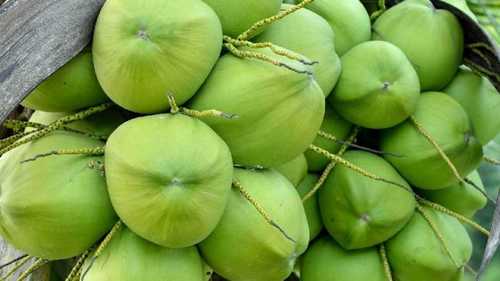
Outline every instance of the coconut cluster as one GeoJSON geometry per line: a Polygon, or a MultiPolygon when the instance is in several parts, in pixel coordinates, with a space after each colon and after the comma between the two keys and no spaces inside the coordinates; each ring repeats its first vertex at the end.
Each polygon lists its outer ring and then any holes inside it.
{"type": "Polygon", "coordinates": [[[477,169],[483,158],[483,147],[500,132],[500,122],[494,110],[500,103],[500,96],[488,80],[463,65],[464,33],[457,18],[448,11],[435,8],[429,0],[406,0],[382,12],[373,21],[360,1],[213,0],[106,0],[97,20],[92,44],[31,92],[22,105],[35,111],[29,122],[16,122],[16,134],[0,143],[0,235],[19,250],[47,262],[79,257],[67,280],[94,281],[116,280],[129,281],[207,281],[214,273],[230,281],[284,281],[294,273],[302,281],[390,281],[460,281],[472,253],[472,244],[464,225],[488,203],[477,169]]]}

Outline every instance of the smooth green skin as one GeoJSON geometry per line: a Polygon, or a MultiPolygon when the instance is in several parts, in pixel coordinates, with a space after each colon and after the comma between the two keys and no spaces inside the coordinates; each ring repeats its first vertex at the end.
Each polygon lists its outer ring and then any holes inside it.
{"type": "MultiPolygon", "coordinates": [[[[317,237],[321,231],[323,227],[319,206],[317,193],[316,193],[311,197],[304,203],[304,207],[306,214],[307,219],[310,233],[310,242],[317,237]]],[[[301,198],[303,198],[315,185],[319,181],[319,176],[315,174],[307,174],[305,177],[296,188],[301,198]]]]}
{"type": "MultiPolygon", "coordinates": [[[[313,68],[316,80],[322,89],[325,96],[329,95],[333,89],[338,79],[341,72],[341,65],[340,60],[335,50],[335,36],[333,31],[326,20],[312,11],[306,9],[302,9],[274,23],[255,39],[256,42],[271,42],[276,45],[280,46],[301,54],[308,58],[309,60],[318,62],[313,68]]],[[[292,5],[283,5],[283,9],[288,9],[292,5]]]]}
{"type": "Polygon", "coordinates": [[[416,203],[410,187],[391,165],[381,157],[364,151],[348,151],[343,158],[370,173],[405,186],[408,190],[385,182],[375,181],[344,166],[335,167],[320,190],[318,198],[323,222],[327,230],[336,241],[346,249],[357,249],[371,247],[386,241],[392,237],[404,227],[414,214],[416,203]]]}
{"type": "Polygon", "coordinates": [[[307,174],[308,169],[307,164],[306,158],[305,158],[304,154],[300,154],[299,156],[290,161],[275,168],[279,172],[284,176],[296,187],[304,178],[307,174]]]}
{"type": "Polygon", "coordinates": [[[488,79],[480,76],[462,66],[453,80],[443,91],[460,103],[467,113],[472,123],[472,128],[479,141],[482,145],[486,145],[500,133],[500,119],[497,114],[497,110],[500,106],[500,95],[488,79]]]}
{"type": "Polygon", "coordinates": [[[382,262],[376,248],[371,248],[349,251],[344,249],[339,245],[330,237],[324,236],[309,247],[302,259],[301,274],[300,281],[359,281],[363,280],[378,281],[387,281],[382,262]]]}
{"type": "Polygon", "coordinates": [[[126,0],[108,0],[102,9],[96,24],[93,43],[93,50],[95,69],[99,81],[108,96],[117,104],[131,111],[141,113],[158,113],[169,109],[167,94],[173,95],[178,104],[182,104],[194,95],[206,78],[219,57],[222,45],[222,30],[217,16],[209,6],[198,0],[169,1],[157,0],[142,1],[126,0]]]}
{"type": "Polygon", "coordinates": [[[74,111],[106,102],[108,98],[98,83],[94,69],[90,48],[86,48],[82,52],[53,74],[32,91],[26,99],[22,103],[22,105],[31,109],[52,112],[65,112],[74,111]]]}
{"type": "MultiPolygon", "coordinates": [[[[350,133],[353,125],[341,117],[333,110],[329,104],[326,104],[324,118],[320,129],[325,132],[335,136],[339,140],[346,140],[350,133]]],[[[307,160],[308,168],[309,172],[322,172],[331,161],[327,158],[312,151],[308,150],[304,153],[307,160]]],[[[316,136],[313,144],[326,150],[332,153],[337,153],[340,149],[342,145],[336,142],[332,141],[320,136],[316,136]]]]}
{"type": "Polygon", "coordinates": [[[419,76],[422,90],[440,90],[452,80],[459,66],[462,62],[464,45],[463,32],[460,24],[456,17],[449,11],[441,9],[435,9],[428,0],[406,0],[384,12],[375,22],[373,28],[373,39],[391,42],[396,45],[408,56],[419,76]]]}
{"type": "Polygon", "coordinates": [[[358,0],[339,0],[335,1],[327,0],[316,0],[306,6],[306,8],[318,14],[328,21],[335,34],[335,45],[338,56],[341,56],[353,47],[363,42],[370,40],[371,36],[371,27],[370,18],[362,3],[358,0]]]}
{"type": "MultiPolygon", "coordinates": [[[[282,67],[258,60],[237,58],[231,54],[226,54],[220,60],[204,85],[196,96],[190,101],[189,108],[200,110],[216,109],[228,113],[236,114],[240,117],[233,119],[228,119],[208,117],[202,119],[219,134],[230,147],[235,163],[250,166],[276,167],[293,159],[305,151],[314,139],[323,119],[325,104],[323,92],[312,76],[297,73],[282,67]]],[[[262,50],[262,53],[300,69],[305,67],[300,64],[273,54],[269,51],[262,50]]]]}
{"type": "Polygon", "coordinates": [[[309,240],[309,233],[306,215],[300,198],[296,190],[286,178],[274,170],[251,170],[235,169],[235,179],[239,181],[254,199],[284,231],[297,242],[293,243],[274,227],[267,223],[257,211],[254,206],[243,197],[238,189],[233,188],[226,211],[221,221],[213,233],[199,245],[202,255],[207,263],[220,275],[226,279],[233,281],[281,281],[285,279],[292,273],[296,259],[306,250],[309,240]]]}
{"type": "MultiPolygon", "coordinates": [[[[468,175],[478,167],[483,155],[481,145],[471,133],[470,121],[464,109],[454,100],[446,94],[437,92],[428,92],[422,94],[418,102],[416,111],[414,115],[417,121],[424,129],[437,143],[455,166],[462,177],[468,175]]],[[[421,189],[443,189],[459,182],[446,162],[431,143],[418,131],[412,121],[408,120],[396,127],[383,131],[380,140],[381,149],[403,156],[399,157],[388,155],[384,156],[409,183],[421,189]]]]}
{"type": "Polygon", "coordinates": [[[441,1],[446,2],[454,6],[463,12],[471,18],[476,21],[477,21],[477,18],[475,14],[473,13],[468,5],[466,0],[443,0],[441,1]]]}
{"type": "Polygon", "coordinates": [[[372,129],[380,129],[392,127],[402,122],[414,113],[420,92],[419,78],[414,68],[404,53],[397,47],[390,43],[382,41],[370,41],[359,44],[346,53],[341,59],[343,70],[333,94],[329,96],[328,101],[341,116],[347,120],[360,126],[372,129]]]}
{"type": "Polygon", "coordinates": [[[106,146],[105,163],[107,183],[112,203],[118,215],[131,230],[147,240],[169,248],[178,248],[192,246],[202,241],[213,231],[223,214],[231,187],[233,172],[231,156],[227,145],[206,125],[197,119],[181,114],[161,114],[133,119],[120,126],[109,138],[106,146]]]}
{"type": "Polygon", "coordinates": [[[227,35],[235,38],[251,27],[259,21],[272,16],[279,12],[282,0],[247,0],[243,1],[225,0],[202,0],[206,3],[216,12],[221,22],[224,35],[227,35]]]}
{"type": "MultiPolygon", "coordinates": [[[[71,123],[66,127],[83,132],[95,134],[101,136],[108,136],[119,126],[126,121],[126,117],[121,114],[118,110],[112,109],[99,113],[98,113],[83,120],[79,120],[71,123]]],[[[65,116],[72,114],[73,113],[53,112],[35,111],[29,120],[31,122],[48,125],[65,116]]],[[[28,131],[33,129],[27,128],[28,131]]]]}
{"type": "MultiPolygon", "coordinates": [[[[161,280],[204,281],[203,262],[196,248],[192,247],[177,249],[171,249],[162,247],[147,241],[141,238],[126,228],[123,228],[115,234],[109,244],[104,250],[102,254],[94,263],[84,278],[79,279],[82,281],[108,281],[112,280],[129,281],[156,281],[161,280]]],[[[85,269],[90,266],[90,259],[88,259],[83,268],[85,269]]]]}
{"type": "MultiPolygon", "coordinates": [[[[444,189],[436,190],[422,190],[421,193],[426,198],[466,217],[472,218],[476,212],[483,208],[487,205],[487,198],[482,193],[472,186],[468,184],[466,185],[458,183],[444,189]]],[[[484,187],[480,177],[477,171],[475,171],[467,177],[469,179],[484,191],[484,187]]]]}
{"type": "Polygon", "coordinates": [[[20,164],[22,160],[30,159],[36,155],[49,152],[57,149],[73,149],[104,146],[102,142],[73,133],[63,132],[58,131],[40,139],[21,146],[3,155],[0,159],[0,235],[17,248],[30,255],[51,260],[64,259],[76,256],[82,253],[96,242],[110,229],[117,219],[110,203],[106,188],[105,180],[101,173],[88,167],[89,161],[96,160],[102,160],[102,157],[78,156],[57,156],[42,158],[32,162],[20,164]]]}
{"type": "MultiPolygon", "coordinates": [[[[386,243],[388,257],[395,280],[402,281],[454,281],[459,280],[463,273],[463,269],[458,269],[444,249],[442,244],[429,224],[420,213],[416,213],[415,215],[405,228],[395,237],[386,243]]],[[[472,243],[465,229],[458,220],[443,213],[438,212],[425,207],[425,211],[429,216],[443,236],[445,242],[452,254],[455,260],[463,267],[470,259],[472,252],[472,243]]]]}

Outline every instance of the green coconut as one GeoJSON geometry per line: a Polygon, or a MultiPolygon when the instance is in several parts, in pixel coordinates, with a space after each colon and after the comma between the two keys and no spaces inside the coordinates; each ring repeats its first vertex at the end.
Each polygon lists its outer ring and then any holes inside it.
{"type": "Polygon", "coordinates": [[[203,262],[196,248],[190,247],[179,249],[171,249],[159,246],[141,238],[126,228],[122,228],[111,240],[109,244],[104,250],[99,258],[91,265],[89,258],[83,267],[83,270],[90,268],[85,276],[79,280],[84,281],[107,281],[111,280],[130,281],[135,281],[139,280],[144,281],[170,280],[195,281],[204,281],[205,279],[203,268],[203,262]]]}
{"type": "Polygon", "coordinates": [[[155,113],[164,111],[170,107],[166,95],[170,94],[174,96],[178,104],[182,104],[194,95],[206,78],[219,57],[222,45],[222,30],[217,16],[209,6],[198,0],[151,0],[145,1],[123,0],[107,0],[101,11],[96,24],[93,43],[93,55],[97,77],[107,95],[117,104],[131,111],[142,113],[155,113]]]}
{"type": "MultiPolygon", "coordinates": [[[[320,233],[323,227],[319,206],[317,192],[310,198],[304,202],[304,207],[308,223],[310,235],[310,241],[316,238],[320,233]]],[[[320,176],[313,174],[307,174],[297,187],[297,191],[302,199],[307,193],[311,191],[318,181],[320,176]]]]}
{"type": "Polygon", "coordinates": [[[429,224],[420,213],[416,213],[415,215],[403,230],[386,244],[388,257],[395,280],[402,281],[455,281],[459,280],[463,273],[463,268],[470,259],[472,252],[472,243],[465,228],[455,218],[428,208],[423,209],[441,234],[446,244],[454,259],[458,264],[458,268],[445,250],[443,244],[438,238],[429,224]]]}
{"type": "MultiPolygon", "coordinates": [[[[315,77],[318,83],[327,97],[330,94],[336,83],[341,71],[341,67],[340,60],[335,50],[335,36],[333,31],[326,20],[317,14],[306,9],[302,9],[274,23],[255,39],[256,42],[269,42],[288,49],[306,56],[310,60],[318,62],[313,68],[315,77]]],[[[282,9],[288,9],[292,5],[283,5],[282,9]]]]}
{"type": "Polygon", "coordinates": [[[216,12],[220,20],[224,34],[235,38],[251,27],[257,22],[266,18],[273,16],[279,12],[283,0],[248,0],[244,1],[224,0],[202,0],[206,3],[216,12]]]}
{"type": "Polygon", "coordinates": [[[21,146],[3,155],[0,159],[0,235],[14,246],[30,255],[51,260],[70,258],[81,254],[98,240],[110,229],[117,219],[110,203],[106,188],[105,180],[100,172],[89,168],[89,162],[93,160],[100,161],[103,157],[77,156],[57,156],[42,158],[32,162],[20,163],[37,155],[45,153],[58,149],[73,149],[104,146],[102,142],[73,133],[57,131],[40,139],[21,146]]]}
{"type": "Polygon", "coordinates": [[[500,105],[500,96],[495,88],[487,78],[483,77],[464,67],[461,67],[457,75],[447,87],[443,91],[460,103],[467,113],[471,121],[474,134],[482,145],[486,145],[500,133],[500,119],[497,114],[496,110],[500,105]]]}
{"type": "Polygon", "coordinates": [[[279,231],[268,223],[250,202],[244,198],[237,188],[232,190],[227,208],[221,221],[213,233],[199,245],[202,254],[208,264],[221,276],[231,281],[282,281],[292,273],[296,259],[305,251],[309,240],[309,234],[306,215],[300,198],[296,190],[287,179],[274,170],[253,170],[235,169],[235,177],[248,192],[255,201],[263,208],[276,224],[280,226],[295,242],[288,239],[279,231]]]}
{"type": "MultiPolygon", "coordinates": [[[[320,129],[325,132],[335,137],[339,140],[345,140],[349,135],[352,128],[352,124],[342,118],[333,110],[329,104],[326,104],[324,118],[320,129]]],[[[308,168],[310,172],[319,172],[323,171],[330,161],[330,160],[321,155],[320,155],[315,152],[307,150],[304,154],[307,160],[308,168]]],[[[340,149],[342,145],[334,141],[325,138],[321,136],[317,136],[314,141],[313,144],[326,150],[332,153],[337,153],[340,149]]]]}
{"type": "Polygon", "coordinates": [[[192,246],[202,241],[213,231],[223,214],[231,187],[233,172],[231,156],[227,145],[206,125],[200,120],[181,114],[161,114],[133,119],[123,124],[109,137],[106,147],[105,161],[106,176],[111,200],[118,215],[130,229],[145,239],[166,247],[175,248],[192,246]]]}
{"type": "MultiPolygon", "coordinates": [[[[441,148],[454,165],[462,177],[469,174],[479,166],[483,155],[481,145],[472,133],[468,116],[460,104],[446,94],[437,92],[422,93],[419,99],[414,117],[423,128],[441,148]]],[[[396,127],[383,131],[381,137],[381,147],[383,151],[389,151],[400,156],[385,155],[386,159],[404,176],[409,183],[422,189],[439,189],[448,187],[459,182],[450,167],[436,149],[423,134],[419,132],[410,119],[396,127]]]]}
{"type": "Polygon", "coordinates": [[[307,166],[307,162],[304,154],[300,154],[299,156],[290,161],[275,168],[279,172],[284,176],[295,186],[296,186],[303,180],[306,175],[308,170],[307,166]]]}
{"type": "MultiPolygon", "coordinates": [[[[126,118],[119,110],[113,109],[108,110],[88,117],[86,119],[73,122],[67,125],[68,128],[86,133],[90,133],[101,136],[108,136],[121,124],[126,121],[126,118]]],[[[31,122],[48,125],[72,113],[54,112],[35,111],[29,120],[31,122]]],[[[26,130],[32,130],[30,127],[26,130]]]]}
{"type": "Polygon", "coordinates": [[[414,68],[404,53],[397,47],[390,43],[382,41],[368,41],[360,44],[349,50],[342,58],[343,71],[334,92],[328,99],[338,113],[347,120],[360,126],[373,129],[380,129],[392,127],[402,122],[414,113],[420,92],[419,78],[414,68]]]}
{"type": "Polygon", "coordinates": [[[435,8],[429,0],[406,0],[383,13],[374,24],[373,39],[391,42],[402,49],[414,66],[419,76],[422,90],[440,90],[452,80],[459,66],[462,62],[464,47],[463,31],[457,18],[450,11],[435,8]]]}
{"type": "Polygon", "coordinates": [[[32,91],[29,95],[22,103],[22,105],[31,109],[52,112],[59,112],[74,111],[106,102],[108,98],[100,86],[97,80],[92,60],[92,54],[90,48],[85,48],[82,52],[65,65],[58,70],[32,91]]]}
{"type": "MultiPolygon", "coordinates": [[[[473,217],[475,213],[487,205],[487,199],[483,194],[470,184],[464,185],[466,184],[458,183],[444,189],[436,190],[422,190],[421,192],[424,197],[451,210],[467,217],[473,217]]],[[[484,191],[484,187],[478,172],[474,170],[467,178],[477,185],[480,189],[484,191]]]]}
{"type": "Polygon", "coordinates": [[[384,272],[382,261],[376,248],[370,248],[358,250],[353,250],[349,251],[344,249],[339,245],[330,237],[325,236],[313,243],[302,258],[301,271],[301,281],[323,281],[327,280],[344,281],[359,281],[363,280],[378,281],[386,281],[387,279],[384,272]]]}
{"type": "Polygon", "coordinates": [[[370,40],[371,36],[371,27],[370,18],[362,3],[358,0],[342,0],[338,1],[324,0],[316,0],[306,6],[309,9],[318,14],[327,20],[335,33],[335,45],[337,54],[341,56],[353,47],[363,42],[370,40]]]}
{"type": "Polygon", "coordinates": [[[381,157],[364,151],[348,151],[342,158],[373,174],[406,187],[407,189],[392,184],[374,180],[362,175],[355,171],[344,166],[336,166],[327,179],[323,187],[319,192],[319,202],[322,218],[326,229],[335,240],[346,249],[357,249],[371,247],[381,243],[389,239],[402,229],[414,214],[416,202],[410,187],[391,165],[381,157]]]}
{"type": "MultiPolygon", "coordinates": [[[[204,85],[199,92],[190,102],[189,107],[198,110],[218,109],[224,112],[239,115],[234,119],[226,119],[209,117],[202,119],[208,124],[221,136],[230,147],[235,163],[250,166],[276,167],[293,159],[305,151],[314,139],[323,119],[325,103],[323,92],[316,82],[312,75],[298,73],[260,60],[244,59],[237,58],[231,54],[226,54],[219,61],[204,85]]],[[[285,58],[277,56],[266,50],[260,52],[302,70],[310,70],[310,68],[285,58]]]]}

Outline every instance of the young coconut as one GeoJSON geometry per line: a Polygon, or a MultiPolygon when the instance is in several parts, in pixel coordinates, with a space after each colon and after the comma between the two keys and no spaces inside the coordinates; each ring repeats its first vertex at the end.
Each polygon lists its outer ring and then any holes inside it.
{"type": "Polygon", "coordinates": [[[216,12],[221,22],[224,35],[227,35],[235,38],[251,27],[257,22],[266,18],[273,16],[279,12],[282,1],[280,0],[248,0],[244,1],[224,0],[202,0],[206,3],[216,12]]]}
{"type": "MultiPolygon", "coordinates": [[[[325,109],[325,113],[323,121],[321,125],[321,131],[329,134],[340,141],[344,141],[348,136],[352,128],[352,124],[342,118],[331,108],[329,104],[326,104],[325,109]]],[[[304,153],[307,160],[308,170],[311,172],[319,172],[323,171],[330,161],[330,160],[309,150],[304,153]]],[[[317,136],[313,143],[315,145],[325,149],[331,153],[337,153],[340,149],[342,144],[326,138],[322,136],[317,136]]]]}
{"type": "Polygon", "coordinates": [[[460,23],[452,13],[443,9],[438,9],[428,0],[406,0],[389,9],[380,16],[374,24],[373,38],[390,42],[397,46],[408,56],[419,76],[422,90],[440,90],[451,81],[462,61],[464,48],[463,32],[460,23]]]}
{"type": "Polygon", "coordinates": [[[368,172],[401,185],[400,187],[389,183],[374,180],[360,174],[347,167],[338,165],[333,170],[326,181],[323,188],[319,192],[319,202],[322,218],[326,229],[335,240],[346,249],[357,249],[371,247],[388,240],[403,228],[411,218],[415,211],[416,201],[410,187],[391,165],[381,157],[364,151],[349,151],[344,154],[343,158],[368,172]]]}
{"type": "Polygon", "coordinates": [[[292,273],[296,259],[306,250],[309,239],[309,234],[306,215],[298,193],[289,181],[275,170],[253,170],[235,169],[235,178],[247,191],[251,196],[289,236],[289,239],[267,222],[257,210],[236,188],[232,190],[227,208],[221,221],[213,233],[199,245],[202,255],[215,272],[228,280],[237,281],[280,281],[285,279],[292,273]]]}
{"type": "Polygon", "coordinates": [[[81,269],[88,272],[79,280],[84,281],[106,281],[110,280],[131,281],[135,281],[139,280],[144,281],[171,280],[194,281],[204,281],[205,279],[203,268],[203,262],[196,248],[192,247],[177,249],[171,249],[162,247],[145,240],[141,238],[126,228],[122,228],[113,237],[100,256],[92,263],[90,257],[81,269]]]}
{"type": "Polygon", "coordinates": [[[123,0],[108,0],[102,9],[96,24],[93,43],[93,51],[95,67],[98,79],[106,93],[114,102],[131,111],[142,113],[155,113],[164,111],[170,107],[164,95],[166,91],[174,93],[176,100],[180,105],[193,96],[204,81],[219,57],[222,45],[222,30],[217,16],[209,6],[198,0],[151,0],[145,1],[123,0]]]}
{"type": "MultiPolygon", "coordinates": [[[[444,189],[436,190],[421,190],[420,193],[427,199],[462,215],[467,217],[472,218],[477,211],[483,208],[487,205],[487,198],[479,191],[474,187],[469,184],[458,183],[444,189]]],[[[478,172],[474,170],[467,178],[484,191],[484,187],[478,172]]]]}
{"type": "Polygon", "coordinates": [[[416,213],[405,228],[392,239],[387,242],[387,251],[393,274],[395,280],[404,281],[455,281],[459,280],[463,273],[463,269],[471,257],[472,251],[472,243],[464,227],[455,218],[425,207],[420,209],[421,212],[416,213]]]}
{"type": "MultiPolygon", "coordinates": [[[[335,36],[327,21],[312,11],[305,9],[301,9],[280,20],[275,22],[254,40],[257,42],[272,42],[272,43],[303,55],[313,61],[318,62],[313,68],[316,80],[322,89],[324,94],[328,96],[334,88],[341,71],[341,67],[340,60],[335,50],[335,36]]],[[[292,5],[283,5],[282,9],[288,9],[292,5]]]]}
{"type": "Polygon", "coordinates": [[[372,129],[380,129],[392,127],[402,122],[414,113],[420,92],[419,78],[414,68],[404,53],[397,47],[392,44],[381,41],[370,41],[359,44],[346,53],[342,58],[343,71],[333,94],[327,100],[343,118],[357,125],[372,129]]]}
{"type": "Polygon", "coordinates": [[[461,67],[455,78],[443,91],[460,103],[467,113],[471,121],[474,134],[482,145],[486,145],[500,133],[500,118],[498,118],[496,110],[500,105],[500,95],[488,79],[483,77],[464,67],[461,67]]]}
{"type": "Polygon", "coordinates": [[[359,281],[363,280],[378,281],[387,281],[384,271],[383,263],[376,248],[370,248],[359,250],[355,250],[349,251],[344,249],[339,245],[331,237],[323,236],[311,245],[301,260],[301,281],[322,281],[326,280],[345,281],[359,281]]]}
{"type": "Polygon", "coordinates": [[[21,104],[30,109],[52,112],[67,112],[74,111],[106,102],[108,98],[100,86],[97,80],[92,60],[92,54],[90,48],[85,48],[82,52],[48,78],[33,90],[29,95],[21,104]]]}
{"type": "Polygon", "coordinates": [[[341,56],[353,47],[363,42],[370,40],[371,36],[371,27],[370,18],[362,3],[358,0],[342,0],[338,1],[324,0],[315,0],[306,6],[307,9],[311,10],[326,19],[332,28],[335,34],[335,45],[338,56],[341,56]]]}
{"type": "Polygon", "coordinates": [[[90,160],[99,161],[103,157],[95,156],[79,156],[67,155],[48,158],[43,158],[33,161],[20,163],[35,156],[56,149],[77,149],[83,147],[101,147],[103,142],[74,133],[61,131],[57,131],[42,138],[20,146],[4,154],[0,159],[0,235],[17,248],[33,256],[51,260],[64,259],[76,256],[82,253],[91,246],[106,233],[117,219],[110,203],[106,188],[105,179],[99,171],[94,170],[89,167],[90,160]]]}
{"type": "Polygon", "coordinates": [[[462,179],[478,167],[482,159],[482,147],[471,131],[469,118],[463,108],[454,100],[446,94],[437,92],[428,92],[422,94],[418,102],[416,111],[413,118],[393,128],[383,131],[381,137],[381,147],[383,151],[390,151],[402,156],[385,155],[386,159],[401,173],[409,183],[422,189],[438,189],[445,188],[457,183],[459,180],[452,170],[449,164],[425,135],[434,140],[449,159],[462,179]]]}
{"type": "Polygon", "coordinates": [[[213,231],[223,214],[231,188],[233,173],[233,165],[229,149],[219,136],[201,121],[181,113],[164,114],[135,118],[123,124],[110,136],[106,145],[105,158],[106,177],[111,200],[118,215],[129,228],[143,238],[160,245],[171,248],[178,248],[192,246],[202,241],[213,231]]]}
{"type": "Polygon", "coordinates": [[[276,59],[280,62],[281,67],[260,60],[242,59],[230,54],[224,55],[219,61],[211,74],[199,92],[190,102],[189,107],[197,110],[216,109],[238,115],[238,119],[228,120],[218,118],[202,119],[223,138],[230,148],[235,163],[250,166],[276,167],[293,159],[306,150],[308,145],[312,143],[321,124],[324,114],[325,102],[323,92],[310,73],[310,68],[296,61],[283,57],[278,56],[268,50],[253,50],[260,53],[276,59]],[[292,71],[285,67],[293,67],[296,71],[292,71]]]}
{"type": "MultiPolygon", "coordinates": [[[[316,238],[320,233],[323,227],[319,206],[317,194],[316,192],[314,195],[303,203],[308,223],[310,235],[310,241],[316,238]]],[[[297,191],[302,199],[305,195],[312,190],[315,185],[319,180],[319,176],[312,174],[307,174],[297,187],[297,191]]]]}
{"type": "Polygon", "coordinates": [[[304,154],[300,154],[299,156],[290,161],[275,168],[279,172],[289,180],[296,187],[304,178],[307,174],[308,169],[307,164],[306,158],[305,158],[304,154]]]}

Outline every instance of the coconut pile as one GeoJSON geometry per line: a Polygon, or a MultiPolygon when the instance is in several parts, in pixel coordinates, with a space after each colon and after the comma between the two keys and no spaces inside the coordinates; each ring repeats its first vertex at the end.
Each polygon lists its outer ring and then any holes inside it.
{"type": "Polygon", "coordinates": [[[304,1],[260,0],[107,0],[98,17],[92,44],[32,91],[22,105],[35,111],[29,121],[9,120],[3,125],[15,133],[0,143],[0,236],[18,249],[29,255],[15,263],[16,268],[31,260],[33,264],[19,280],[41,266],[73,258],[73,269],[60,280],[101,281],[200,281],[212,280],[247,281],[282,281],[294,275],[302,281],[463,281],[473,249],[465,225],[486,235],[490,234],[471,218],[489,202],[476,169],[483,160],[499,164],[483,154],[483,147],[500,132],[500,97],[493,85],[474,68],[464,67],[464,32],[457,18],[449,11],[435,8],[429,0],[408,0],[370,15],[359,0],[308,0],[304,1]]]}

